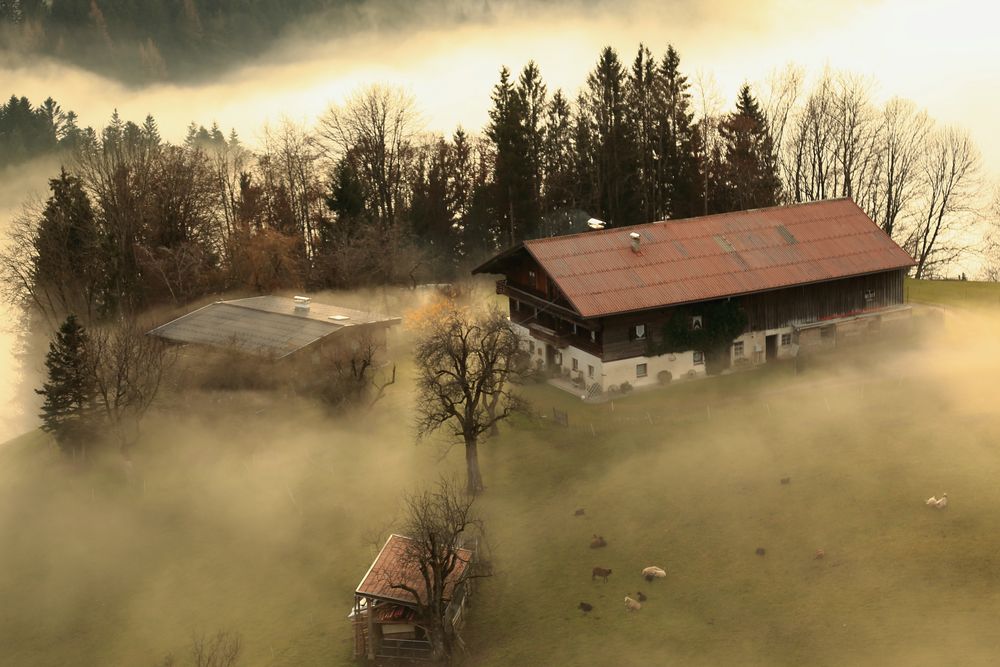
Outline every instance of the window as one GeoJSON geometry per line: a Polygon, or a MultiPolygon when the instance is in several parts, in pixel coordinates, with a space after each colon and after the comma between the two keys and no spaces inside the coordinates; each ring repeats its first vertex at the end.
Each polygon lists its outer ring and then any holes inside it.
{"type": "Polygon", "coordinates": [[[865,289],[864,292],[864,299],[866,304],[870,304],[874,302],[875,298],[875,291],[872,289],[865,289]]]}
{"type": "Polygon", "coordinates": [[[696,365],[700,365],[704,363],[704,356],[702,352],[698,351],[693,351],[693,363],[696,365]]]}
{"type": "Polygon", "coordinates": [[[579,370],[579,366],[578,359],[574,358],[572,360],[572,370],[577,371],[579,370]]]}
{"type": "Polygon", "coordinates": [[[637,324],[632,327],[630,331],[630,336],[631,340],[646,340],[646,324],[637,324]]]}
{"type": "Polygon", "coordinates": [[[691,330],[701,330],[703,325],[702,319],[702,315],[697,315],[692,317],[691,324],[691,330]]]}
{"type": "Polygon", "coordinates": [[[572,323],[572,331],[573,335],[577,335],[578,333],[577,325],[576,323],[572,323]]]}
{"type": "Polygon", "coordinates": [[[588,377],[593,379],[594,375],[594,368],[592,365],[588,365],[588,377]]]}
{"type": "Polygon", "coordinates": [[[644,364],[637,364],[636,369],[636,378],[642,378],[647,376],[647,364],[643,363],[644,364]]]}
{"type": "Polygon", "coordinates": [[[744,358],[744,341],[738,341],[733,344],[733,354],[735,358],[744,358]]]}
{"type": "Polygon", "coordinates": [[[536,272],[533,270],[529,270],[528,273],[529,280],[534,284],[536,279],[536,272]]]}
{"type": "Polygon", "coordinates": [[[556,352],[553,357],[553,361],[555,365],[562,365],[562,357],[561,353],[556,352]]]}
{"type": "Polygon", "coordinates": [[[528,342],[529,348],[529,352],[534,354],[535,350],[535,344],[532,340],[528,342]]]}
{"type": "Polygon", "coordinates": [[[520,311],[520,303],[517,299],[513,299],[511,300],[513,305],[514,311],[520,311]]]}
{"type": "Polygon", "coordinates": [[[791,344],[791,336],[790,332],[785,334],[781,334],[781,337],[780,341],[782,346],[787,346],[791,344]]]}
{"type": "Polygon", "coordinates": [[[590,341],[596,343],[597,341],[597,332],[591,329],[590,334],[590,341]]]}

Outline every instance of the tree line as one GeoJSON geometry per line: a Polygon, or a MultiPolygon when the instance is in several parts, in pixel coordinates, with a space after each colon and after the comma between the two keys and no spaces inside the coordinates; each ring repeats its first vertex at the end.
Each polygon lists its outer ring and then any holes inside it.
{"type": "Polygon", "coordinates": [[[64,110],[51,96],[35,107],[28,98],[12,95],[6,103],[0,105],[0,168],[16,165],[37,157],[75,149],[93,134],[93,128],[79,128],[77,113],[64,110]]]}
{"type": "Polygon", "coordinates": [[[624,225],[841,196],[851,197],[918,261],[917,276],[933,275],[966,250],[979,184],[979,156],[968,135],[954,128],[939,128],[912,104],[895,98],[880,107],[871,100],[870,86],[857,77],[827,73],[807,92],[800,71],[788,70],[759,95],[744,84],[731,111],[723,111],[701,81],[693,86],[682,72],[678,52],[670,45],[659,58],[641,44],[629,67],[607,46],[575,98],[559,90],[550,93],[536,64],[530,61],[516,77],[504,67],[493,90],[488,123],[480,135],[459,129],[447,137],[422,131],[415,100],[400,90],[376,85],[362,89],[326,112],[312,128],[286,122],[266,130],[256,150],[243,145],[234,133],[193,125],[181,144],[163,141],[152,115],[140,124],[114,116],[100,132],[80,128],[50,100],[37,109],[13,97],[0,118],[38,118],[48,142],[65,142],[73,156],[51,182],[48,200],[16,221],[0,265],[8,295],[30,303],[57,323],[67,313],[100,318],[164,303],[182,304],[211,293],[234,289],[262,292],[451,280],[482,258],[523,239],[585,230],[589,217],[624,225]]]}

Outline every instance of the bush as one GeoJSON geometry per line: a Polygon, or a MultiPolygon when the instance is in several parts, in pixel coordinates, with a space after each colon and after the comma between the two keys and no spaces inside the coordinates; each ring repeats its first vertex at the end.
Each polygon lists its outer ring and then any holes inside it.
{"type": "Polygon", "coordinates": [[[661,385],[665,385],[670,383],[672,379],[672,373],[667,370],[663,370],[658,373],[657,376],[658,381],[661,385]]]}
{"type": "Polygon", "coordinates": [[[626,381],[621,384],[619,388],[622,394],[627,394],[632,391],[632,385],[626,381]]]}

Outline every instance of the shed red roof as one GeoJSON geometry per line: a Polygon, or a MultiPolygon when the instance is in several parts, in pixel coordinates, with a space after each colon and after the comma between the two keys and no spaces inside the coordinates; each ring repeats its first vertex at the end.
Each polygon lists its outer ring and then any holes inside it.
{"type": "MultiPolygon", "coordinates": [[[[411,605],[415,602],[414,597],[408,591],[392,586],[402,584],[422,592],[426,586],[413,558],[412,550],[420,547],[418,542],[409,537],[393,534],[388,539],[358,587],[355,593],[411,605]]],[[[460,581],[473,556],[473,551],[466,549],[457,549],[459,559],[454,569],[445,582],[445,599],[450,600],[456,583],[460,581]]]]}
{"type": "MultiPolygon", "coordinates": [[[[913,266],[913,259],[894,242],[850,199],[832,200],[668,221],[525,241],[523,247],[536,259],[577,311],[584,317],[595,317],[714,299],[913,266]],[[632,252],[630,238],[630,232],[640,234],[640,252],[632,252]]],[[[475,270],[490,273],[494,259],[475,270]]]]}

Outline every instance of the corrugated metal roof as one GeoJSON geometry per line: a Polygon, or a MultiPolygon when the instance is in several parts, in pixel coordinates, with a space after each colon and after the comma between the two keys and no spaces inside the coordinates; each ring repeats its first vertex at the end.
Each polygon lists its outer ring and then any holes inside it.
{"type": "Polygon", "coordinates": [[[310,303],[309,310],[296,310],[294,300],[288,297],[262,296],[236,300],[216,302],[194,311],[152,330],[150,334],[178,343],[197,344],[237,349],[249,353],[282,358],[323,338],[351,326],[377,324],[393,325],[399,323],[400,319],[319,303],[310,303]]]}
{"type": "MultiPolygon", "coordinates": [[[[392,586],[402,584],[418,591],[425,590],[425,583],[410,551],[422,546],[410,537],[392,534],[388,539],[356,590],[358,594],[407,603],[415,602],[411,593],[392,586]]],[[[467,549],[457,548],[459,557],[454,569],[445,582],[444,599],[450,601],[456,583],[460,581],[473,556],[473,552],[467,549]]]]}
{"type": "MultiPolygon", "coordinates": [[[[851,199],[839,199],[588,232],[573,235],[525,241],[524,245],[583,317],[595,317],[726,297],[913,266],[913,259],[886,235],[851,199]],[[641,233],[640,253],[632,252],[629,233],[641,233]]],[[[489,270],[490,261],[476,271],[489,270]]]]}

